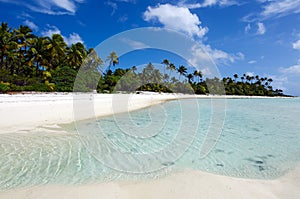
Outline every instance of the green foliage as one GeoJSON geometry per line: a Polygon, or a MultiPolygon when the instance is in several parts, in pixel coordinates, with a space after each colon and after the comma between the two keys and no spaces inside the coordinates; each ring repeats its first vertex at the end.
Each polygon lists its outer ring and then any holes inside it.
{"type": "Polygon", "coordinates": [[[177,67],[166,58],[161,62],[164,66],[163,73],[157,69],[150,63],[138,74],[136,65],[129,69],[115,68],[119,63],[119,58],[116,52],[111,52],[105,61],[110,65],[107,70],[102,67],[103,62],[98,56],[96,52],[92,49],[87,50],[82,43],[76,43],[68,47],[61,34],[54,34],[50,37],[41,37],[32,34],[32,30],[26,26],[21,26],[16,29],[10,28],[7,23],[2,22],[0,26],[0,93],[5,93],[11,91],[72,92],[90,92],[97,89],[98,92],[107,93],[122,91],[132,92],[137,91],[172,92],[184,93],[209,94],[243,95],[276,96],[284,95],[281,89],[274,90],[271,85],[273,80],[269,78],[265,77],[242,75],[234,74],[233,78],[228,77],[221,79],[216,78],[208,79],[210,78],[203,79],[203,75],[201,71],[190,71],[183,65],[177,67]]]}
{"type": "Polygon", "coordinates": [[[0,82],[0,93],[5,93],[10,90],[9,83],[4,83],[0,82]]]}
{"type": "Polygon", "coordinates": [[[52,81],[55,85],[55,91],[62,92],[72,92],[74,83],[77,73],[75,70],[69,67],[65,66],[61,67],[60,69],[60,67],[52,73],[52,81]]]}

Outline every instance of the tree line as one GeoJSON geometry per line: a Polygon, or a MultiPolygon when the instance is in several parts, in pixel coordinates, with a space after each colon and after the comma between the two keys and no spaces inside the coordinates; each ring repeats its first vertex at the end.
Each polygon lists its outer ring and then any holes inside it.
{"type": "Polygon", "coordinates": [[[163,70],[158,70],[154,65],[150,63],[145,66],[142,71],[138,72],[136,66],[130,67],[126,69],[116,67],[119,63],[119,58],[116,52],[112,52],[107,56],[106,60],[102,60],[93,49],[86,49],[83,43],[78,43],[68,46],[60,34],[54,34],[50,37],[45,37],[34,35],[32,30],[27,26],[20,25],[19,28],[10,28],[7,23],[2,22],[0,28],[0,93],[26,91],[49,92],[72,92],[76,77],[82,75],[82,78],[77,78],[80,86],[78,91],[87,91],[96,90],[102,93],[110,93],[118,91],[140,91],[171,92],[205,94],[212,93],[221,93],[223,88],[227,95],[248,95],[271,96],[279,96],[284,95],[282,90],[278,89],[274,90],[271,84],[273,80],[269,78],[264,77],[244,75],[240,77],[236,74],[234,76],[221,79],[217,78],[203,78],[202,72],[198,70],[191,72],[183,65],[177,66],[166,59],[162,61],[163,66],[163,70]],[[108,69],[102,69],[104,63],[108,63],[108,69]],[[225,85],[221,88],[216,85],[225,85]]]}

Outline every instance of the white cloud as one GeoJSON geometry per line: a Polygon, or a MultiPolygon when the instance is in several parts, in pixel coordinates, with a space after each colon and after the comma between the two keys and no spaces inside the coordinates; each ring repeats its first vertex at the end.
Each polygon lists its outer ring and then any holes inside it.
{"type": "Polygon", "coordinates": [[[123,38],[119,40],[121,40],[121,41],[127,44],[133,48],[134,49],[141,49],[148,48],[150,47],[142,42],[138,41],[137,41],[127,38],[123,38]]]}
{"type": "Polygon", "coordinates": [[[196,36],[199,38],[203,38],[208,31],[208,27],[203,27],[201,26],[201,22],[196,14],[192,14],[189,9],[185,7],[181,7],[173,5],[167,4],[163,4],[165,5],[159,5],[156,7],[148,7],[146,11],[144,13],[144,20],[147,21],[156,20],[160,22],[165,28],[167,28],[186,33],[190,36],[196,36]]]}
{"type": "Polygon", "coordinates": [[[261,14],[264,18],[276,17],[280,17],[292,14],[300,13],[300,1],[298,0],[278,0],[276,1],[267,1],[271,3],[269,3],[263,7],[263,10],[261,14]]]}
{"type": "Polygon", "coordinates": [[[61,34],[61,31],[55,26],[47,25],[47,30],[41,32],[42,36],[51,37],[52,37],[53,34],[61,34]]]}
{"type": "Polygon", "coordinates": [[[299,40],[293,43],[293,49],[300,50],[300,38],[299,40]]]}
{"type": "Polygon", "coordinates": [[[64,39],[68,45],[77,44],[75,43],[81,42],[79,43],[84,43],[82,39],[78,33],[73,33],[68,36],[69,37],[64,36],[63,35],[64,39]]]}
{"type": "Polygon", "coordinates": [[[258,26],[257,33],[259,35],[264,35],[266,32],[266,28],[264,24],[260,22],[258,23],[257,24],[257,28],[258,26]]]}
{"type": "Polygon", "coordinates": [[[245,33],[248,33],[251,29],[251,25],[249,23],[245,28],[245,33]]]}
{"type": "Polygon", "coordinates": [[[136,0],[109,0],[104,3],[112,8],[111,16],[115,14],[118,9],[118,4],[121,2],[127,3],[131,3],[135,4],[136,2],[136,0]]]}
{"type": "Polygon", "coordinates": [[[241,19],[245,22],[250,22],[261,21],[274,18],[278,18],[283,17],[289,15],[296,14],[300,13],[300,1],[298,0],[255,0],[260,3],[261,3],[261,10],[263,10],[259,13],[250,13],[241,19]]]}
{"type": "Polygon", "coordinates": [[[77,9],[77,4],[82,3],[85,1],[83,0],[40,0],[30,1],[30,3],[26,2],[27,1],[9,0],[0,0],[0,2],[17,4],[18,5],[24,6],[30,9],[35,12],[38,12],[46,14],[55,15],[62,15],[66,14],[73,15],[76,13],[77,9]]]}
{"type": "Polygon", "coordinates": [[[256,60],[252,60],[247,63],[252,64],[254,64],[258,62],[256,60]]]}
{"type": "Polygon", "coordinates": [[[111,16],[115,14],[115,13],[118,8],[118,7],[117,3],[110,1],[106,2],[106,4],[112,8],[111,16]]]}
{"type": "Polygon", "coordinates": [[[229,6],[238,4],[238,2],[234,0],[205,0],[202,5],[202,7],[212,6],[216,5],[223,6],[229,6]]]}
{"type": "Polygon", "coordinates": [[[230,54],[225,52],[221,50],[211,48],[211,46],[202,44],[201,46],[193,46],[191,50],[191,58],[187,60],[194,66],[209,65],[211,65],[212,61],[217,65],[228,65],[237,61],[238,60],[242,60],[245,58],[244,54],[240,52],[236,54],[230,54]]]}
{"type": "Polygon", "coordinates": [[[281,70],[279,71],[285,74],[287,74],[298,75],[296,76],[300,75],[300,63],[297,64],[286,68],[282,68],[278,69],[281,70]]]}
{"type": "Polygon", "coordinates": [[[52,37],[53,34],[59,34],[63,36],[61,37],[63,37],[65,42],[69,45],[75,44],[75,43],[79,42],[84,43],[82,39],[79,34],[75,33],[69,34],[71,35],[67,36],[62,35],[62,34],[60,30],[55,26],[46,25],[48,26],[48,29],[44,31],[41,32],[42,36],[52,37]]]}
{"type": "Polygon", "coordinates": [[[264,74],[264,76],[272,79],[273,80],[272,85],[273,88],[276,89],[281,89],[285,92],[284,93],[288,90],[286,86],[288,83],[289,82],[288,77],[284,76],[280,75],[282,76],[272,75],[264,74]]]}
{"type": "Polygon", "coordinates": [[[200,8],[216,6],[226,7],[227,6],[238,5],[239,3],[235,0],[204,0],[204,2],[203,3],[187,4],[183,1],[179,2],[179,4],[177,5],[191,9],[200,8]]]}
{"type": "Polygon", "coordinates": [[[34,22],[27,20],[26,19],[23,23],[27,26],[34,31],[38,31],[39,29],[39,28],[34,22]]]}
{"type": "Polygon", "coordinates": [[[246,74],[245,72],[246,76],[254,77],[255,75],[255,73],[253,72],[246,72],[246,74]]]}

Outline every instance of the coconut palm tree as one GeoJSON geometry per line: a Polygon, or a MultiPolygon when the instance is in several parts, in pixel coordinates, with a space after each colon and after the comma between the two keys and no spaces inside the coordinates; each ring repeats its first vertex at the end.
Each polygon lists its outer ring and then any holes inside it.
{"type": "Polygon", "coordinates": [[[162,63],[163,65],[164,63],[164,70],[163,74],[165,74],[166,68],[168,68],[170,64],[169,60],[168,59],[164,59],[162,63]]]}
{"type": "Polygon", "coordinates": [[[107,57],[106,61],[109,61],[109,65],[108,70],[109,71],[111,70],[111,66],[115,66],[115,65],[119,64],[119,58],[116,52],[112,51],[108,57],[107,57]]]}
{"type": "Polygon", "coordinates": [[[202,76],[203,78],[202,73],[200,70],[195,70],[193,74],[195,77],[198,77],[198,83],[201,82],[202,82],[202,76]]]}
{"type": "Polygon", "coordinates": [[[193,74],[189,74],[187,75],[188,81],[191,85],[192,83],[192,79],[193,81],[194,75],[193,74]]]}
{"type": "Polygon", "coordinates": [[[238,74],[234,74],[234,79],[235,83],[238,77],[238,74]]]}
{"type": "Polygon", "coordinates": [[[4,69],[4,67],[8,68],[7,59],[8,56],[10,52],[10,50],[14,41],[13,40],[13,35],[11,31],[11,28],[9,28],[7,23],[2,22],[0,28],[0,69],[4,69]]]}
{"type": "Polygon", "coordinates": [[[137,70],[137,68],[138,67],[134,66],[132,68],[133,73],[135,74],[137,70]]]}
{"type": "Polygon", "coordinates": [[[187,68],[185,66],[181,65],[177,70],[179,74],[179,80],[180,82],[180,78],[182,75],[186,75],[187,71],[187,68]]]}
{"type": "Polygon", "coordinates": [[[64,40],[62,36],[59,34],[53,34],[52,37],[46,37],[47,43],[48,41],[47,47],[49,59],[49,65],[48,69],[53,70],[55,69],[61,64],[65,57],[65,54],[67,45],[64,40]]]}
{"type": "Polygon", "coordinates": [[[176,66],[172,63],[170,63],[168,67],[169,73],[169,77],[171,77],[171,75],[172,71],[176,71],[176,66]]]}
{"type": "Polygon", "coordinates": [[[46,55],[47,57],[46,50],[47,41],[45,38],[40,37],[33,39],[33,46],[28,50],[30,59],[29,62],[29,66],[34,66],[35,68],[35,72],[36,78],[39,74],[40,68],[43,64],[44,68],[47,64],[48,66],[46,55]]]}
{"type": "Polygon", "coordinates": [[[83,44],[81,43],[75,43],[77,44],[72,44],[72,46],[71,47],[67,49],[65,62],[66,64],[64,65],[67,65],[76,70],[78,70],[82,64],[83,60],[86,58],[87,54],[86,50],[83,44]]]}

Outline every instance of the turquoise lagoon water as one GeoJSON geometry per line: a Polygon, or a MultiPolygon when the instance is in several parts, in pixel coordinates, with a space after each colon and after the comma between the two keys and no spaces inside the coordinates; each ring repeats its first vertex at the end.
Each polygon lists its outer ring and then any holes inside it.
{"type": "Polygon", "coordinates": [[[118,180],[135,180],[159,178],[170,173],[190,168],[222,175],[245,178],[266,179],[273,179],[283,175],[300,164],[300,99],[295,98],[291,99],[226,99],[226,115],[221,134],[212,134],[212,138],[217,142],[205,157],[200,156],[200,149],[204,145],[209,128],[218,125],[211,118],[213,111],[225,108],[221,106],[211,106],[216,100],[205,99],[172,101],[134,112],[80,122],[76,124],[64,125],[59,128],[41,128],[32,132],[16,134],[0,134],[0,189],[3,190],[19,187],[49,184],[79,184],[104,182],[118,180]]]}

